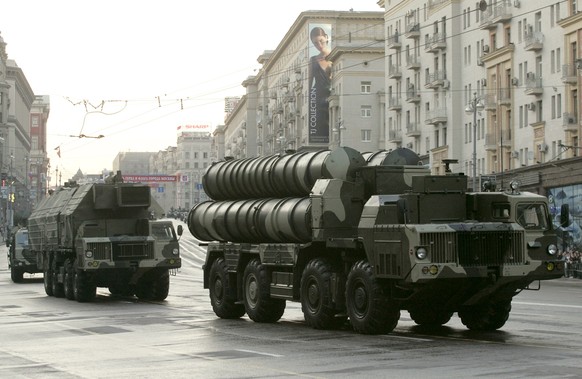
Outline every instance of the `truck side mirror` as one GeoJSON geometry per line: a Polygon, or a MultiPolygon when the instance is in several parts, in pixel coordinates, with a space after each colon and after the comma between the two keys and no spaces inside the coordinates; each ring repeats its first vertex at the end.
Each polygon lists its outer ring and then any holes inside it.
{"type": "Polygon", "coordinates": [[[566,227],[570,226],[570,221],[569,204],[564,204],[561,206],[560,223],[561,227],[566,227]]]}

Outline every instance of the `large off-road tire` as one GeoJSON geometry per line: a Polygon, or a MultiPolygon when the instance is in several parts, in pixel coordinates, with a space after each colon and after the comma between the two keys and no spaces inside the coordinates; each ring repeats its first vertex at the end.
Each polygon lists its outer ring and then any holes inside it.
{"type": "Polygon", "coordinates": [[[236,283],[231,283],[224,258],[220,257],[220,258],[215,259],[210,268],[208,281],[209,285],[209,296],[214,313],[219,317],[225,319],[234,319],[242,317],[246,312],[244,304],[236,304],[236,283]]]}
{"type": "Polygon", "coordinates": [[[286,305],[285,300],[272,298],[270,296],[270,283],[265,266],[260,263],[259,259],[255,258],[248,263],[245,269],[243,277],[243,283],[244,303],[246,312],[250,319],[256,322],[267,323],[277,322],[283,315],[286,305]]]}
{"type": "Polygon", "coordinates": [[[169,286],[170,282],[169,275],[169,271],[166,269],[152,274],[156,276],[148,275],[141,278],[136,285],[135,293],[138,298],[142,300],[148,300],[161,301],[167,298],[169,291],[169,286]]]}
{"type": "Polygon", "coordinates": [[[393,304],[385,293],[375,277],[371,265],[366,261],[362,260],[355,263],[352,267],[348,275],[346,287],[346,305],[351,324],[356,332],[364,334],[385,334],[391,332],[397,325],[400,315],[400,311],[398,307],[393,304]]]}
{"type": "Polygon", "coordinates": [[[64,284],[58,282],[58,276],[60,268],[56,259],[53,259],[51,266],[52,282],[52,292],[55,297],[64,297],[65,293],[64,292],[64,284]]]}
{"type": "Polygon", "coordinates": [[[334,303],[332,297],[332,279],[333,270],[331,265],[328,261],[319,258],[315,258],[306,265],[301,278],[300,294],[302,309],[306,323],[310,326],[316,329],[337,329],[343,325],[347,319],[347,316],[338,316],[339,312],[334,303]]]}
{"type": "Polygon", "coordinates": [[[157,301],[162,301],[166,299],[169,293],[170,279],[169,270],[164,269],[156,278],[151,284],[152,288],[152,300],[157,301]]]}
{"type": "Polygon", "coordinates": [[[75,299],[79,302],[89,302],[93,301],[96,296],[96,286],[89,274],[87,272],[80,270],[74,270],[74,295],[75,299]]]}
{"type": "Polygon", "coordinates": [[[148,300],[148,301],[153,299],[153,287],[151,281],[147,281],[142,278],[137,282],[135,290],[135,295],[141,300],[148,300]]]}
{"type": "Polygon", "coordinates": [[[511,309],[511,300],[507,300],[505,301],[489,302],[485,304],[464,307],[463,309],[459,310],[458,315],[461,319],[462,323],[470,330],[485,331],[491,331],[499,329],[505,324],[509,317],[511,309]]]}
{"type": "Polygon", "coordinates": [[[449,322],[453,314],[453,312],[421,306],[422,307],[416,307],[409,310],[410,316],[415,323],[419,325],[426,326],[441,326],[449,322]]]}
{"type": "Polygon", "coordinates": [[[23,276],[24,272],[20,269],[16,267],[12,266],[11,269],[11,280],[15,283],[21,283],[23,280],[23,276]]]}
{"type": "Polygon", "coordinates": [[[50,258],[47,256],[45,256],[45,261],[43,273],[44,278],[43,278],[45,293],[49,296],[53,296],[52,279],[52,274],[51,267],[50,263],[45,262],[50,258]]]}
{"type": "Polygon", "coordinates": [[[70,300],[75,300],[74,285],[74,261],[71,259],[66,259],[64,267],[65,267],[64,288],[64,297],[70,300]]]}

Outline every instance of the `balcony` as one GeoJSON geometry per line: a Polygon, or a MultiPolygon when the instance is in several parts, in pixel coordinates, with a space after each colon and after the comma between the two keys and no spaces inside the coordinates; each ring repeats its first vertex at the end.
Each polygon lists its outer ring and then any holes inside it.
{"type": "Polygon", "coordinates": [[[526,34],[524,37],[524,49],[527,51],[538,51],[542,49],[543,47],[543,34],[540,32],[531,32],[526,34]]]}
{"type": "Polygon", "coordinates": [[[410,70],[416,70],[420,69],[420,60],[419,56],[415,55],[408,55],[406,59],[406,68],[410,70]]]}
{"type": "Polygon", "coordinates": [[[482,13],[480,25],[480,29],[492,29],[496,28],[498,23],[505,23],[511,20],[512,14],[510,3],[504,1],[494,6],[489,6],[486,11],[482,13]]]}
{"type": "Polygon", "coordinates": [[[510,106],[512,103],[512,89],[510,88],[501,88],[503,89],[499,89],[498,94],[497,100],[499,105],[510,106]]]}
{"type": "Polygon", "coordinates": [[[419,23],[414,21],[415,22],[408,23],[405,28],[405,34],[404,34],[406,38],[416,39],[420,38],[420,27],[419,23]]]}
{"type": "Polygon", "coordinates": [[[446,37],[445,33],[436,33],[431,36],[427,37],[425,43],[425,51],[428,52],[437,53],[441,50],[447,49],[446,48],[446,37]]]}
{"type": "Polygon", "coordinates": [[[541,78],[536,78],[535,74],[531,73],[528,73],[526,77],[525,84],[525,94],[528,95],[540,95],[543,93],[542,80],[541,78]]]}
{"type": "Polygon", "coordinates": [[[562,65],[562,77],[561,79],[563,83],[572,84],[576,84],[578,81],[578,68],[576,64],[564,64],[566,65],[562,65]]]}
{"type": "Polygon", "coordinates": [[[401,68],[400,66],[392,65],[390,65],[388,69],[388,78],[393,79],[397,79],[401,78],[402,75],[401,68]]]}
{"type": "Polygon", "coordinates": [[[388,135],[388,142],[395,143],[401,143],[402,141],[402,132],[399,130],[389,130],[388,135]]]}
{"type": "Polygon", "coordinates": [[[420,94],[416,90],[413,85],[412,87],[409,87],[406,92],[406,102],[411,103],[419,103],[421,98],[420,99],[420,94]]]}
{"type": "Polygon", "coordinates": [[[415,122],[408,122],[406,126],[406,136],[411,137],[419,137],[421,134],[420,126],[415,122]]]}
{"type": "Polygon", "coordinates": [[[401,50],[401,45],[400,38],[398,32],[395,33],[395,34],[388,36],[386,43],[386,48],[389,49],[401,50]]]}
{"type": "Polygon", "coordinates": [[[425,124],[429,124],[436,125],[440,123],[446,123],[447,121],[447,113],[446,108],[440,108],[435,110],[427,111],[426,113],[425,124]]]}
{"type": "Polygon", "coordinates": [[[400,97],[393,96],[388,99],[388,110],[399,111],[401,110],[402,106],[400,97]]]}
{"type": "Polygon", "coordinates": [[[484,110],[489,111],[496,111],[497,109],[497,101],[498,99],[497,94],[492,94],[490,93],[482,97],[482,101],[484,105],[484,110]]]}
{"type": "Polygon", "coordinates": [[[495,134],[486,134],[485,139],[485,150],[495,152],[493,151],[497,151],[498,146],[498,142],[497,138],[495,134]]]}
{"type": "Polygon", "coordinates": [[[428,74],[426,76],[425,84],[425,88],[430,89],[430,88],[435,89],[442,86],[442,87],[446,87],[445,83],[449,82],[445,79],[445,71],[436,71],[436,72],[428,74]]]}
{"type": "Polygon", "coordinates": [[[567,112],[563,114],[563,123],[564,131],[577,131],[578,129],[579,123],[578,125],[578,120],[575,113],[571,113],[567,112]]]}

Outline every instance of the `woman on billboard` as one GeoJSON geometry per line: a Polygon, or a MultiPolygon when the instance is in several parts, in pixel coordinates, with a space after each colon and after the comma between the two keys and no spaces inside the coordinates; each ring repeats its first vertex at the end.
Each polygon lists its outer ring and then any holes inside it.
{"type": "Polygon", "coordinates": [[[310,34],[310,39],[313,46],[317,51],[310,59],[309,74],[309,142],[320,143],[329,143],[329,117],[328,98],[330,94],[331,70],[332,62],[326,59],[330,52],[329,41],[329,37],[324,28],[320,26],[316,26],[311,29],[310,34]]]}

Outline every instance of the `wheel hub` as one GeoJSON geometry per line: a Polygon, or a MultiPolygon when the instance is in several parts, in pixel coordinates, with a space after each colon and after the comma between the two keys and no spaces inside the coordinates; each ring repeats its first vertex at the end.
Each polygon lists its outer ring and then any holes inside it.
{"type": "Polygon", "coordinates": [[[354,298],[355,306],[358,311],[362,311],[366,309],[367,307],[367,302],[368,298],[366,290],[362,287],[358,287],[354,292],[354,298]]]}
{"type": "Polygon", "coordinates": [[[316,284],[312,283],[308,288],[308,300],[311,306],[315,307],[319,304],[320,300],[320,293],[318,288],[316,284]]]}

